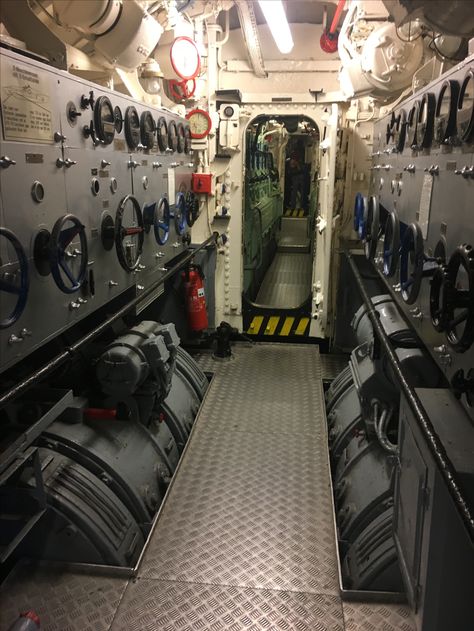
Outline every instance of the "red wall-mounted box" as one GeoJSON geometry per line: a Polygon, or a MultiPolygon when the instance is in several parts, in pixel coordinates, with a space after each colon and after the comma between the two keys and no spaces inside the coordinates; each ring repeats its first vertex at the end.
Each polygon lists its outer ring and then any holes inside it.
{"type": "Polygon", "coordinates": [[[196,193],[200,193],[211,194],[212,190],[212,174],[198,173],[192,173],[192,190],[196,193]]]}

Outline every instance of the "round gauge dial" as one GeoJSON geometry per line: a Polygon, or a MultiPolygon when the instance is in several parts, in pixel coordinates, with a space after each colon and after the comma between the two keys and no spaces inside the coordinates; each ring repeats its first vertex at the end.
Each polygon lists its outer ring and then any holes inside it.
{"type": "Polygon", "coordinates": [[[186,80],[193,79],[199,74],[200,66],[200,55],[196,43],[188,37],[182,36],[175,39],[171,46],[170,53],[170,59],[173,70],[181,79],[186,80]]]}
{"type": "Polygon", "coordinates": [[[123,117],[122,112],[119,106],[115,106],[114,111],[114,119],[115,129],[117,133],[121,133],[123,126],[123,117]]]}
{"type": "Polygon", "coordinates": [[[451,138],[456,135],[456,118],[457,106],[460,89],[459,83],[456,81],[448,80],[443,83],[438,97],[435,114],[434,134],[436,142],[439,144],[449,143],[451,138]]]}
{"type": "Polygon", "coordinates": [[[137,149],[140,142],[140,120],[136,108],[133,106],[128,106],[125,112],[125,136],[129,149],[133,150],[137,149]]]}
{"type": "Polygon", "coordinates": [[[154,145],[155,139],[155,134],[156,128],[154,120],[152,115],[150,111],[146,110],[140,115],[140,135],[141,143],[144,147],[148,149],[152,149],[154,145]]]}
{"type": "Polygon", "coordinates": [[[188,125],[184,127],[184,131],[185,139],[184,150],[185,154],[189,154],[191,150],[191,133],[189,125],[188,125]]]}
{"type": "Polygon", "coordinates": [[[161,152],[165,152],[168,147],[168,128],[166,120],[164,117],[160,117],[157,122],[157,133],[158,145],[161,152]]]}
{"type": "Polygon", "coordinates": [[[419,111],[417,137],[419,148],[429,148],[431,145],[433,137],[435,111],[436,107],[436,96],[432,93],[426,93],[422,98],[419,111]]]}
{"type": "Polygon", "coordinates": [[[463,142],[469,142],[473,140],[474,132],[474,70],[472,69],[468,71],[463,82],[459,96],[457,117],[458,135],[463,142]]]}
{"type": "Polygon", "coordinates": [[[174,121],[170,121],[168,127],[168,145],[172,150],[174,153],[177,149],[178,143],[178,135],[176,123],[174,121]]]}
{"type": "Polygon", "coordinates": [[[413,105],[411,109],[408,114],[407,122],[406,135],[406,140],[409,147],[416,150],[418,144],[417,139],[417,126],[419,118],[420,101],[416,101],[413,105]]]}
{"type": "Polygon", "coordinates": [[[195,109],[187,114],[186,118],[188,119],[192,138],[199,139],[205,138],[210,132],[212,128],[212,123],[211,119],[209,115],[205,110],[199,109],[195,109]]]}
{"type": "Polygon", "coordinates": [[[178,123],[177,128],[177,149],[178,153],[183,153],[185,149],[186,140],[185,135],[185,131],[184,126],[182,123],[178,123]]]}
{"type": "Polygon", "coordinates": [[[115,135],[115,122],[114,111],[110,99],[106,96],[101,96],[96,99],[94,107],[94,123],[97,137],[102,143],[107,145],[112,143],[115,135]]]}

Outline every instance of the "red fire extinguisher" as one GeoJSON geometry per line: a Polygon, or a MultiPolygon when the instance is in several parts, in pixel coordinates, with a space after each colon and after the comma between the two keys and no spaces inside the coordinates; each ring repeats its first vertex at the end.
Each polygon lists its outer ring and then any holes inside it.
{"type": "Polygon", "coordinates": [[[196,265],[192,265],[182,274],[184,282],[184,287],[187,313],[189,326],[192,331],[199,332],[208,328],[208,318],[203,280],[204,276],[200,267],[196,265]]]}

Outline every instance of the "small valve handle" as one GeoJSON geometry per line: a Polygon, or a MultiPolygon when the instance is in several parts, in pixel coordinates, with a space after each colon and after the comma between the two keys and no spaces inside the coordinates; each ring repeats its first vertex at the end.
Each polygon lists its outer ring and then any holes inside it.
{"type": "Polygon", "coordinates": [[[24,250],[20,242],[14,233],[10,230],[6,228],[0,227],[0,237],[3,237],[10,242],[17,256],[20,270],[20,277],[18,285],[4,277],[0,276],[0,291],[18,296],[17,301],[9,315],[0,322],[0,329],[4,329],[15,323],[21,315],[26,305],[29,287],[29,276],[28,261],[24,250]]]}

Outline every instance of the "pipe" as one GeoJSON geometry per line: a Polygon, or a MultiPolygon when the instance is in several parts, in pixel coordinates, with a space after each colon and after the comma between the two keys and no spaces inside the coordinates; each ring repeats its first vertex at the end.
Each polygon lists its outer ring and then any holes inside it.
{"type": "Polygon", "coordinates": [[[85,345],[89,343],[98,336],[106,331],[109,326],[127,314],[131,308],[137,305],[153,293],[159,286],[163,284],[178,272],[183,267],[201,250],[211,245],[215,245],[219,234],[215,232],[196,248],[192,249],[185,257],[174,266],[162,275],[156,282],[125,305],[94,329],[67,348],[61,353],[45,364],[39,369],[35,371],[28,377],[22,380],[13,387],[3,393],[0,397],[0,408],[39,382],[65,362],[70,359],[85,345]]]}
{"type": "Polygon", "coordinates": [[[450,495],[461,516],[470,537],[474,542],[474,519],[469,506],[457,482],[457,475],[447,455],[444,447],[434,429],[430,419],[419,398],[404,376],[399,360],[391,345],[372,302],[363,283],[361,275],[350,252],[345,251],[345,255],[348,261],[361,297],[365,305],[367,314],[372,324],[374,332],[382,347],[391,366],[394,375],[397,380],[424,437],[429,450],[443,477],[450,495]]]}
{"type": "Polygon", "coordinates": [[[334,34],[336,30],[340,20],[342,13],[344,9],[345,3],[346,0],[339,0],[329,31],[329,34],[332,35],[334,34]]]}

